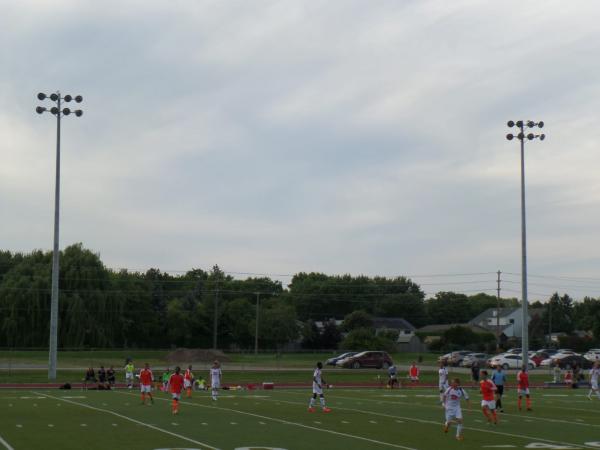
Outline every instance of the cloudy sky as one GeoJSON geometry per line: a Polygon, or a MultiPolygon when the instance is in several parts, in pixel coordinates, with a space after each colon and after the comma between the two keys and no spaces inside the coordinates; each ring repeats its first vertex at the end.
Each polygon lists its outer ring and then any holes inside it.
{"type": "Polygon", "coordinates": [[[175,1],[0,0],[0,155],[0,248],[23,252],[52,248],[55,119],[35,114],[37,91],[83,94],[83,118],[67,117],[63,123],[61,247],[78,242],[99,253],[109,267],[142,270],[152,267],[175,271],[218,264],[228,272],[277,274],[280,279],[299,271],[413,276],[428,293],[444,290],[494,292],[497,269],[503,271],[505,295],[519,296],[520,248],[519,144],[505,140],[507,119],[545,120],[547,139],[526,146],[529,272],[532,296],[542,298],[556,290],[577,296],[600,295],[600,31],[600,3],[586,0],[532,1],[403,0],[175,1]]]}

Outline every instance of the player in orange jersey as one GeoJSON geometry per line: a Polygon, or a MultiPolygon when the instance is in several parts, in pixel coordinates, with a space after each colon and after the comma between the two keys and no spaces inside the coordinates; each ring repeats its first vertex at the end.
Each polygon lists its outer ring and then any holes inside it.
{"type": "Polygon", "coordinates": [[[181,370],[179,366],[177,366],[174,373],[170,376],[168,385],[169,391],[172,395],[172,410],[173,414],[178,414],[179,410],[179,402],[184,383],[184,377],[180,373],[181,370]]]}
{"type": "Polygon", "coordinates": [[[412,383],[413,382],[418,382],[419,380],[420,370],[418,366],[417,367],[416,362],[413,361],[413,362],[409,369],[409,377],[412,383]]]}
{"type": "Polygon", "coordinates": [[[184,374],[184,388],[186,391],[186,397],[191,398],[192,394],[192,389],[194,378],[192,371],[192,365],[189,365],[184,374]]]}
{"type": "Polygon", "coordinates": [[[523,366],[521,370],[517,373],[518,395],[518,408],[520,412],[522,409],[522,396],[524,395],[526,398],[526,405],[527,411],[532,411],[531,405],[531,401],[529,387],[529,380],[526,366],[523,366]]]}
{"type": "Polygon", "coordinates": [[[497,388],[493,382],[489,379],[487,370],[483,370],[481,373],[482,380],[480,382],[480,391],[482,395],[482,399],[481,403],[482,411],[488,422],[497,425],[498,423],[496,408],[495,393],[497,388]]]}
{"type": "Polygon", "coordinates": [[[153,374],[149,367],[149,363],[146,363],[144,369],[141,370],[139,374],[141,395],[142,404],[145,404],[145,398],[147,395],[150,399],[150,401],[153,405],[154,401],[152,395],[153,374]]]}

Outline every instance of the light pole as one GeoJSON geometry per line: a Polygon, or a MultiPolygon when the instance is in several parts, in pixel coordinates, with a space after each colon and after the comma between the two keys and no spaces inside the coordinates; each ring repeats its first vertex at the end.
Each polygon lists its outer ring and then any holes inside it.
{"type": "Polygon", "coordinates": [[[522,344],[523,366],[528,368],[528,349],[529,345],[528,340],[528,320],[527,271],[526,231],[525,183],[524,145],[526,140],[531,141],[538,138],[543,141],[546,138],[544,134],[525,133],[525,127],[532,128],[536,127],[543,128],[545,122],[524,121],[520,120],[515,122],[511,120],[506,124],[510,128],[517,127],[519,132],[514,136],[511,132],[505,136],[509,141],[516,138],[520,141],[521,171],[521,217],[522,251],[522,344]]]}
{"type": "Polygon", "coordinates": [[[259,314],[260,296],[260,292],[256,292],[256,309],[255,330],[255,355],[259,354],[258,353],[258,342],[259,322],[259,314]]]}
{"type": "Polygon", "coordinates": [[[78,117],[82,117],[83,111],[79,109],[72,111],[67,106],[61,110],[61,101],[81,103],[83,99],[81,95],[76,96],[66,95],[62,98],[59,91],[48,95],[40,92],[36,97],[41,101],[48,99],[57,104],[49,109],[38,105],[35,111],[39,114],[49,112],[57,117],[56,166],[55,193],[54,236],[52,275],[51,310],[50,315],[49,358],[48,379],[52,380],[56,380],[57,353],[58,341],[58,313],[59,291],[59,215],[60,193],[60,148],[61,116],[67,116],[73,113],[78,117]]]}

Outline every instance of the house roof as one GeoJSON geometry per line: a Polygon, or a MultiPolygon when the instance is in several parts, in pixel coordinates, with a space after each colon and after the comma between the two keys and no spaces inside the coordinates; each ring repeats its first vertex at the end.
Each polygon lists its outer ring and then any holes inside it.
{"type": "Polygon", "coordinates": [[[453,324],[438,324],[428,325],[420,328],[416,331],[423,333],[440,333],[444,332],[453,327],[460,326],[468,328],[475,332],[480,333],[488,333],[489,331],[488,329],[469,323],[455,323],[453,324]]]}
{"type": "MultiPolygon", "coordinates": [[[[489,308],[468,322],[469,324],[478,325],[483,322],[487,322],[487,319],[495,317],[496,308],[489,308]]],[[[498,310],[500,318],[505,317],[511,314],[520,309],[519,307],[513,307],[509,308],[499,308],[498,310]]]]}
{"type": "Polygon", "coordinates": [[[400,330],[406,330],[415,331],[416,329],[415,327],[403,318],[384,318],[378,317],[373,319],[373,325],[375,329],[383,329],[381,328],[400,330]]]}

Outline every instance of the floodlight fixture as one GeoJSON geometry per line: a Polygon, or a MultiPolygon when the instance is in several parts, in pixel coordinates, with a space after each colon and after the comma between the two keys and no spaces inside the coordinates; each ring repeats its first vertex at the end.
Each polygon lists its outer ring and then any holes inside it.
{"type": "Polygon", "coordinates": [[[507,122],[507,126],[510,128],[511,128],[515,126],[515,122],[511,120],[507,122]]]}
{"type": "Polygon", "coordinates": [[[83,101],[83,97],[81,95],[77,95],[75,98],[75,100],[77,103],[81,103],[83,101]]]}
{"type": "Polygon", "coordinates": [[[46,99],[46,94],[44,93],[38,93],[37,98],[42,101],[46,99]]]}
{"type": "Polygon", "coordinates": [[[71,102],[73,98],[71,95],[65,95],[64,100],[66,102],[71,102]]]}

